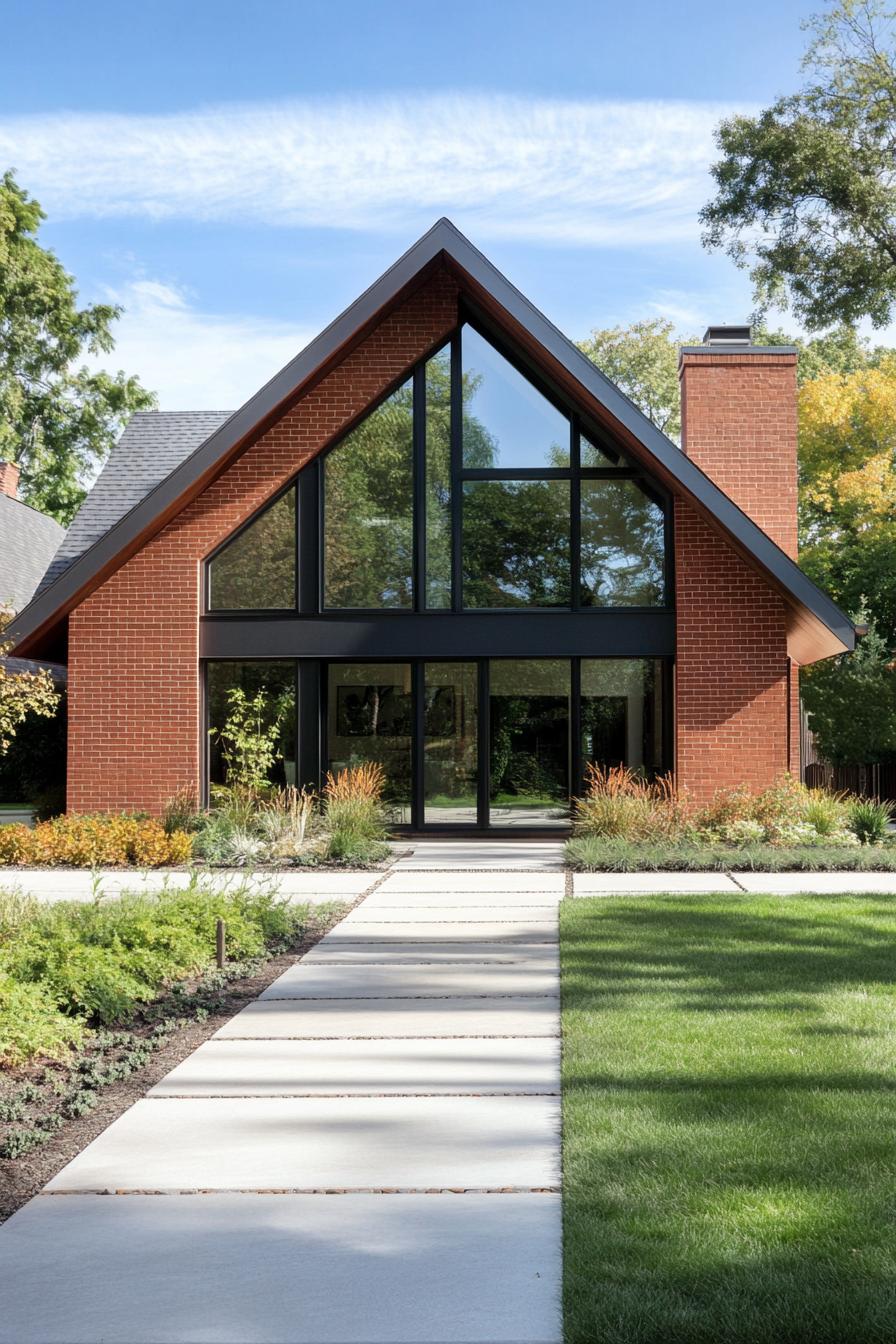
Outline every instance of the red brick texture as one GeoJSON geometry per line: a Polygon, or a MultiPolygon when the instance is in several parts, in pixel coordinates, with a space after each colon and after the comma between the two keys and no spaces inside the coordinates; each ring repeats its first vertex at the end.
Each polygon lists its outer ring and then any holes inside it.
{"type": "MultiPolygon", "coordinates": [[[[743,783],[763,787],[784,769],[799,772],[798,673],[788,659],[784,602],[686,502],[678,500],[675,509],[675,550],[677,629],[676,682],[676,775],[694,799],[707,799],[716,789],[743,783]]],[[[719,354],[682,355],[682,407],[685,452],[794,559],[797,551],[797,472],[796,359],[794,355],[719,354]]]]}
{"type": "Polygon", "coordinates": [[[201,758],[200,690],[198,644],[201,567],[205,557],[457,324],[457,287],[446,272],[440,272],[381,323],[348,357],[318,384],[179,515],[71,614],[69,630],[69,723],[68,810],[139,809],[158,812],[177,787],[198,784],[201,758]]]}
{"type": "Polygon", "coordinates": [[[681,355],[683,441],[686,454],[794,560],[797,554],[797,428],[796,355],[790,354],[713,353],[681,355]]]}
{"type": "Polygon", "coordinates": [[[744,783],[762,787],[791,765],[788,665],[783,601],[688,504],[680,499],[675,506],[677,645],[675,685],[676,779],[694,800],[707,800],[717,789],[744,783]]]}

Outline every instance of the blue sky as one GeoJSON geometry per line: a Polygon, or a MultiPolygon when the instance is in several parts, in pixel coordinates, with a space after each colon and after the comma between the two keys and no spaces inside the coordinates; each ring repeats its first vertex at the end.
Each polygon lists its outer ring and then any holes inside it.
{"type": "Polygon", "coordinates": [[[235,407],[363,289],[442,213],[451,217],[567,334],[580,338],[592,328],[663,314],[689,335],[711,321],[742,321],[750,308],[749,282],[725,259],[701,250],[696,212],[708,194],[713,126],[726,111],[755,108],[796,86],[805,40],[799,23],[819,5],[796,0],[709,5],[703,0],[590,0],[481,0],[427,5],[409,0],[240,0],[80,0],[14,0],[3,8],[7,58],[0,83],[0,157],[49,212],[43,236],[76,276],[84,299],[114,298],[126,306],[112,363],[139,374],[167,409],[235,407]]]}

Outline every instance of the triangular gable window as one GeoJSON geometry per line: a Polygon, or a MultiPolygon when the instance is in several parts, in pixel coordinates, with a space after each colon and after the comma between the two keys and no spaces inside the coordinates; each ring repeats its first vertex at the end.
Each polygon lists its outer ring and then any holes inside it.
{"type": "Polygon", "coordinates": [[[570,421],[488,341],[467,324],[462,331],[464,399],[463,434],[463,469],[523,469],[568,468],[570,464],[570,421]]]}
{"type": "Polygon", "coordinates": [[[295,610],[297,597],[296,488],[292,486],[244,527],[212,557],[208,565],[208,610],[295,610]]]}

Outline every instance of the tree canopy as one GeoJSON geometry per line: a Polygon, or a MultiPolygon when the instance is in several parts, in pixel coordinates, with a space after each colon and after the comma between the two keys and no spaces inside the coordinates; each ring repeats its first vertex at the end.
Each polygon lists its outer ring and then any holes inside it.
{"type": "Polygon", "coordinates": [[[703,208],[704,242],[709,248],[724,248],[739,266],[750,269],[759,309],[787,302],[811,330],[869,317],[876,327],[888,323],[896,300],[896,178],[893,171],[896,136],[896,15],[883,0],[836,0],[827,11],[807,23],[812,36],[803,64],[808,81],[799,92],[780,98],[757,116],[735,116],[722,122],[715,133],[722,156],[713,168],[716,196],[703,208]]]}
{"type": "Polygon", "coordinates": [[[17,462],[21,470],[20,491],[23,500],[67,525],[85,495],[87,483],[108,454],[118,433],[131,413],[155,405],[154,397],[132,376],[91,371],[81,362],[86,357],[113,350],[112,326],[121,309],[110,304],[94,304],[79,308],[74,281],[51,251],[41,246],[37,236],[44,213],[7,171],[0,180],[0,457],[17,462]]]}
{"type": "MultiPolygon", "coordinates": [[[[648,417],[654,424],[676,442],[680,438],[681,428],[678,370],[678,346],[689,339],[677,335],[673,323],[667,319],[658,318],[637,322],[627,327],[620,326],[593,330],[588,338],[578,343],[580,348],[614,384],[620,388],[648,417]]],[[[692,344],[698,338],[690,338],[692,344]]]]}

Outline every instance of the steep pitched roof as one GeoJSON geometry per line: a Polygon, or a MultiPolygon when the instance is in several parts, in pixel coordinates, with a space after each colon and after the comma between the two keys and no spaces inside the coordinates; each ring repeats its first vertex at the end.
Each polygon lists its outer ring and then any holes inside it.
{"type": "Polygon", "coordinates": [[[13,497],[0,493],[0,606],[17,610],[24,608],[31,600],[43,575],[65,535],[64,528],[55,520],[13,497]]]}
{"type": "Polygon", "coordinates": [[[59,546],[37,589],[39,595],[139,503],[230,417],[232,412],[150,412],[134,413],[59,546]]]}
{"type": "Polygon", "coordinates": [[[762,571],[784,597],[791,618],[789,632],[793,657],[803,663],[854,647],[855,631],[850,621],[786,554],[548,320],[447,220],[443,218],[309,345],[237,411],[213,429],[204,440],[48,584],[16,621],[13,633],[23,654],[40,650],[44,637],[74,606],[170,520],[315,381],[320,379],[392,308],[426,278],[440,261],[448,265],[473,301],[480,303],[577,395],[585,399],[662,480],[691,499],[712,525],[722,531],[747,561],[762,571]]]}

